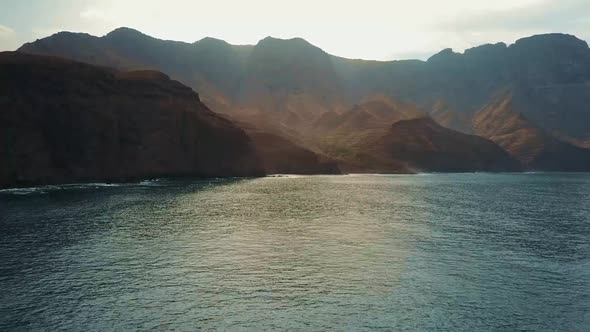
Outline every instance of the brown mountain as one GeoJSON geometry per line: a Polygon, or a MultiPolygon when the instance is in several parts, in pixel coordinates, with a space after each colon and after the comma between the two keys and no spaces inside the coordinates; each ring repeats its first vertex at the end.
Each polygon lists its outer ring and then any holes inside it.
{"type": "Polygon", "coordinates": [[[393,168],[390,162],[384,164],[373,158],[369,157],[356,147],[367,137],[371,137],[387,128],[393,123],[403,119],[413,119],[426,115],[411,104],[403,103],[382,95],[377,95],[366,99],[361,103],[346,111],[340,112],[331,111],[322,113],[313,121],[311,126],[304,127],[303,143],[332,158],[340,161],[343,169],[349,172],[374,172],[378,173],[391,172],[399,173],[408,171],[402,164],[396,164],[393,168]]]}
{"type": "Polygon", "coordinates": [[[252,46],[234,46],[219,40],[208,38],[192,44],[159,40],[127,28],[120,28],[102,37],[96,37],[84,34],[61,33],[22,46],[20,50],[31,53],[69,57],[77,60],[126,70],[155,69],[166,73],[200,92],[204,102],[218,112],[236,112],[257,110],[265,112],[283,112],[297,115],[306,126],[324,112],[343,112],[373,95],[384,95],[403,102],[416,104],[420,109],[432,110],[435,118],[456,130],[469,130],[469,118],[501,91],[510,90],[524,115],[541,128],[549,132],[559,132],[575,138],[587,138],[590,134],[590,116],[585,105],[590,104],[590,50],[585,42],[573,36],[558,34],[540,35],[522,39],[509,46],[502,43],[485,45],[469,49],[461,54],[447,49],[424,61],[413,60],[384,62],[343,59],[329,54],[299,38],[284,40],[269,37],[252,46]]]}
{"type": "Polygon", "coordinates": [[[425,114],[419,110],[414,105],[397,101],[389,97],[382,95],[376,95],[365,99],[359,104],[355,105],[350,109],[339,113],[333,111],[325,112],[315,118],[312,124],[312,131],[324,135],[328,132],[345,132],[354,133],[369,129],[382,128],[400,120],[423,117],[425,114]]]}
{"type": "MultiPolygon", "coordinates": [[[[304,127],[305,135],[300,136],[302,145],[311,147],[321,155],[326,155],[337,161],[341,170],[347,172],[398,173],[410,173],[416,171],[479,171],[512,170],[518,169],[517,163],[492,142],[469,135],[465,135],[439,126],[413,105],[396,101],[386,96],[378,95],[365,100],[351,109],[340,113],[333,111],[325,112],[318,116],[311,126],[304,127]],[[431,150],[424,139],[430,139],[442,145],[431,150]],[[419,119],[415,122],[407,121],[412,119],[419,119]]],[[[271,135],[267,133],[257,137],[265,137],[267,141],[280,141],[278,133],[271,135]]],[[[258,121],[272,127],[279,128],[282,122],[258,121]]],[[[277,149],[268,149],[276,156],[278,160],[282,152],[277,149]]],[[[289,113],[273,112],[278,116],[289,113]]],[[[331,162],[325,165],[332,168],[331,162]]]]}
{"type": "Polygon", "coordinates": [[[554,171],[590,171],[590,150],[582,148],[556,138],[533,124],[521,113],[516,110],[517,107],[511,95],[507,96],[501,96],[478,112],[473,119],[473,128],[474,132],[497,143],[521,162],[526,169],[554,171]]]}
{"type": "Polygon", "coordinates": [[[460,133],[441,126],[429,117],[424,117],[415,119],[398,121],[379,134],[372,135],[359,143],[359,147],[375,158],[382,160],[389,160],[404,165],[407,169],[415,171],[456,172],[487,171],[510,171],[519,170],[519,164],[513,159],[501,148],[491,141],[477,136],[460,133]]]}
{"type": "Polygon", "coordinates": [[[242,129],[230,121],[212,112],[199,100],[199,96],[191,89],[159,72],[149,71],[122,72],[54,57],[36,56],[15,52],[5,52],[0,54],[0,157],[3,166],[0,171],[0,187],[91,181],[116,181],[159,176],[244,176],[262,175],[267,172],[320,173],[326,166],[317,155],[302,148],[297,149],[288,141],[266,141],[257,135],[250,136],[242,129]],[[266,152],[271,148],[284,150],[283,158],[294,162],[287,167],[275,161],[276,157],[266,152]]]}
{"type": "MultiPolygon", "coordinates": [[[[590,115],[586,105],[590,104],[590,50],[585,42],[569,35],[549,34],[524,38],[511,45],[501,43],[484,45],[466,50],[463,54],[447,49],[433,56],[427,61],[411,60],[382,62],[345,59],[331,55],[299,38],[284,40],[267,37],[256,45],[236,46],[209,37],[193,44],[155,39],[132,29],[120,28],[102,37],[63,32],[22,46],[20,50],[29,53],[63,56],[86,62],[126,70],[155,69],[166,73],[200,92],[203,102],[214,110],[228,115],[230,119],[246,123],[266,132],[283,137],[299,146],[334,157],[353,155],[350,144],[362,140],[374,130],[406,117],[398,118],[394,108],[365,102],[378,96],[426,111],[444,126],[467,133],[472,133],[471,123],[475,113],[504,91],[511,91],[514,102],[530,124],[546,133],[556,133],[577,142],[584,142],[590,135],[590,115]]],[[[534,139],[529,146],[530,151],[536,149],[534,139]]],[[[556,163],[568,161],[557,159],[556,163]]]]}

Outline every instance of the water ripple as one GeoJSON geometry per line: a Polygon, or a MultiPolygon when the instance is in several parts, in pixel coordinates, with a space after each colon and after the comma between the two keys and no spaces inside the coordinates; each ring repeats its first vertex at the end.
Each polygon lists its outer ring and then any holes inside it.
{"type": "Polygon", "coordinates": [[[590,324],[590,174],[434,174],[419,176],[283,176],[258,179],[156,180],[124,185],[95,184],[56,186],[0,191],[0,330],[181,330],[447,330],[554,330],[585,331],[590,324]]]}

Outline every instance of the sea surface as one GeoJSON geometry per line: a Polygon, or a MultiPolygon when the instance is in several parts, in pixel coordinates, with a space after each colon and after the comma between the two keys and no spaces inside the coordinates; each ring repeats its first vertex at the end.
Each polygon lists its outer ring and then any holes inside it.
{"type": "Polygon", "coordinates": [[[97,184],[58,186],[0,191],[0,331],[109,331],[282,330],[305,331],[339,330],[454,331],[590,331],[590,174],[539,173],[535,174],[439,174],[409,175],[291,176],[250,179],[158,180],[119,185],[97,184]]]}

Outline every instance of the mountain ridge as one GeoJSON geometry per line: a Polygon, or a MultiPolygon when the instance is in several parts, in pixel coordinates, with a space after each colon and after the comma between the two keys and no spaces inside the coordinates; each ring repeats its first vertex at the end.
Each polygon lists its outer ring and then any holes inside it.
{"type": "Polygon", "coordinates": [[[134,28],[122,26],[111,31],[101,36],[94,35],[84,32],[66,31],[68,30],[60,31],[46,37],[36,39],[35,41],[24,43],[19,49],[31,44],[58,36],[69,35],[77,35],[98,38],[110,37],[120,35],[147,37],[154,40],[166,42],[172,42],[180,44],[191,45],[204,41],[212,41],[219,42],[234,47],[253,47],[264,41],[297,42],[308,45],[336,58],[347,60],[377,63],[414,62],[418,62],[427,63],[430,58],[440,54],[449,52],[455,55],[463,55],[477,53],[482,49],[497,48],[502,48],[504,49],[527,43],[536,43],[540,40],[544,40],[548,39],[553,41],[566,39],[569,44],[576,44],[584,48],[589,48],[588,42],[568,33],[541,33],[520,38],[509,44],[504,42],[488,43],[467,48],[462,52],[456,52],[451,48],[446,48],[433,54],[426,60],[413,58],[382,60],[355,58],[349,58],[326,52],[319,46],[313,44],[302,37],[296,37],[282,38],[269,35],[252,44],[232,44],[220,38],[210,36],[206,36],[193,42],[180,41],[172,39],[164,39],[150,36],[134,28]]]}
{"type": "MultiPolygon", "coordinates": [[[[155,39],[132,29],[123,28],[103,37],[76,36],[63,34],[23,45],[20,50],[31,53],[68,57],[80,61],[127,70],[155,69],[165,73],[198,91],[204,103],[217,112],[289,139],[323,155],[325,146],[334,151],[333,143],[343,144],[354,135],[364,135],[370,118],[379,119],[365,109],[354,107],[379,95],[412,107],[431,116],[450,128],[467,133],[473,133],[471,122],[478,112],[500,94],[509,91],[517,108],[529,121],[549,135],[569,137],[574,141],[585,142],[590,135],[590,114],[586,105],[590,105],[590,50],[587,43],[569,34],[545,34],[520,39],[510,45],[502,43],[481,45],[457,54],[450,49],[443,50],[426,61],[414,60],[381,62],[348,59],[331,55],[300,38],[286,40],[268,37],[251,46],[238,46],[214,39],[204,39],[193,44],[155,39]],[[342,120],[345,113],[350,119],[342,132],[323,140],[320,128],[342,120]]],[[[384,117],[383,124],[397,119],[384,117]]]]}

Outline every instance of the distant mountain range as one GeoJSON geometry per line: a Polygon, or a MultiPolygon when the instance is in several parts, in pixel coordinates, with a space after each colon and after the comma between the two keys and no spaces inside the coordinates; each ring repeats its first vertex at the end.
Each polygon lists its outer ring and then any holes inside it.
{"type": "Polygon", "coordinates": [[[549,132],[557,131],[576,137],[590,137],[590,125],[588,107],[590,100],[590,50],[585,42],[573,36],[558,34],[540,35],[522,39],[509,46],[502,43],[468,49],[462,55],[445,49],[426,61],[413,60],[382,62],[345,59],[330,55],[301,39],[282,40],[269,37],[252,46],[234,46],[220,40],[206,38],[193,44],[159,40],[127,28],[120,28],[102,37],[63,32],[22,46],[19,50],[30,53],[61,56],[85,62],[117,68],[122,70],[157,69],[193,88],[203,96],[203,100],[215,110],[250,108],[275,111],[294,110],[298,112],[310,111],[316,114],[327,110],[342,111],[370,96],[381,94],[418,106],[430,112],[441,101],[452,111],[461,114],[473,114],[500,93],[510,91],[518,110],[549,132]]]}
{"type": "Polygon", "coordinates": [[[254,45],[234,46],[218,39],[206,38],[192,44],[157,39],[128,28],[120,28],[102,37],[79,33],[62,32],[24,45],[10,57],[24,57],[23,53],[60,57],[113,69],[101,69],[118,77],[129,71],[160,71],[197,91],[203,103],[249,136],[263,172],[318,173],[341,171],[402,172],[423,171],[536,170],[590,171],[590,50],[585,42],[569,35],[557,34],[540,35],[522,39],[509,46],[503,44],[485,45],[467,50],[462,55],[446,49],[426,61],[412,60],[384,62],[346,59],[331,55],[301,39],[282,40],[269,37],[254,45]],[[283,154],[288,151],[293,159],[286,159],[283,154]]]}

